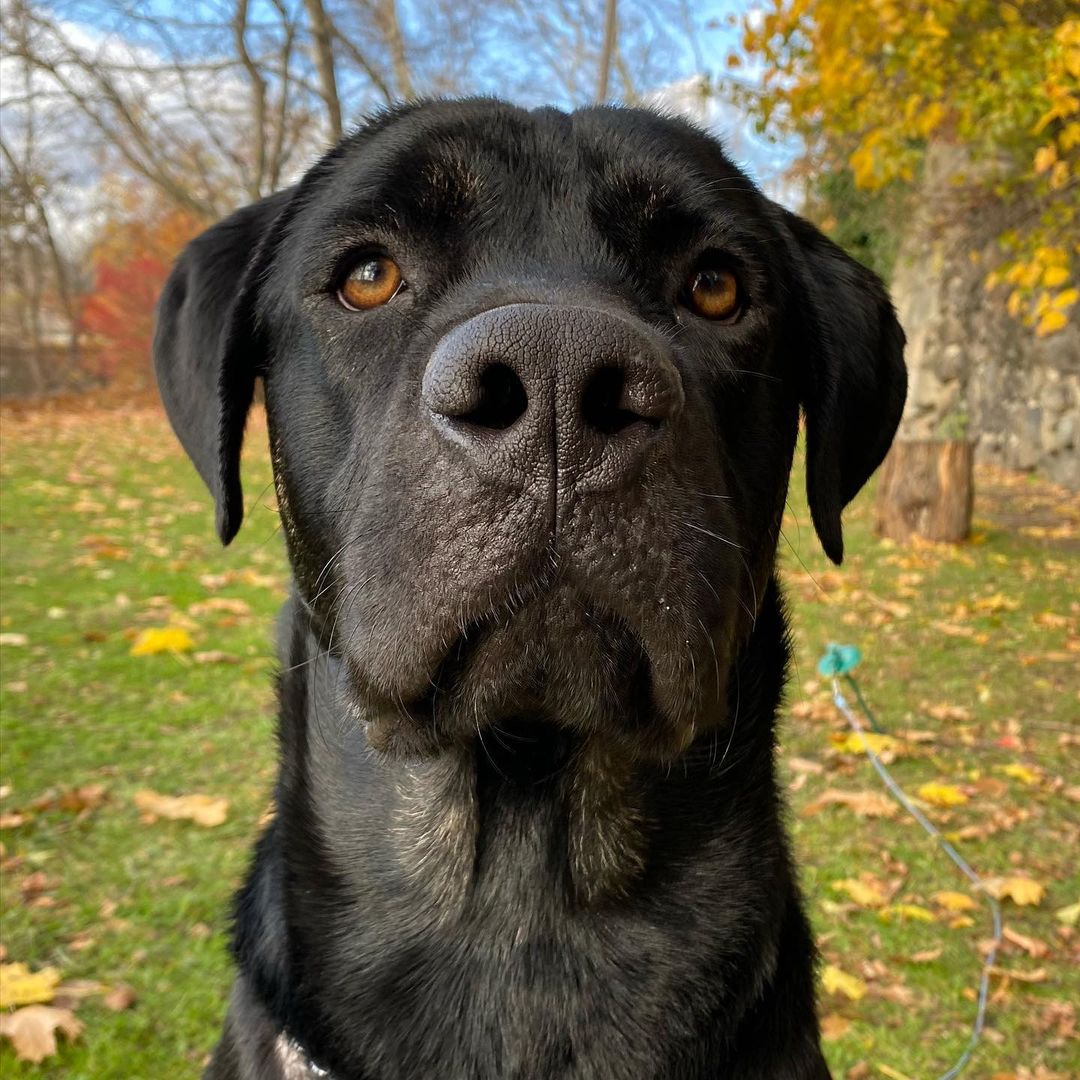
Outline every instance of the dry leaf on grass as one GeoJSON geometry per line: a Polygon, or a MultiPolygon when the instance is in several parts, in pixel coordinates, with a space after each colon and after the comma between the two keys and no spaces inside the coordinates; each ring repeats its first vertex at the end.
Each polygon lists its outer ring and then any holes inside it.
{"type": "Polygon", "coordinates": [[[0,1033],[11,1041],[16,1054],[20,1060],[37,1063],[57,1053],[56,1030],[60,1031],[70,1040],[76,1039],[85,1027],[70,1010],[39,1004],[34,1004],[0,1016],[0,1033]]]}
{"type": "Polygon", "coordinates": [[[867,991],[867,986],[862,980],[845,972],[833,965],[827,965],[822,969],[821,980],[823,989],[828,993],[841,995],[853,1001],[857,1001],[864,997],[867,991]]]}
{"type": "Polygon", "coordinates": [[[968,797],[954,785],[932,782],[921,785],[917,791],[918,797],[933,805],[945,807],[963,805],[968,801],[968,797]]]}
{"type": "Polygon", "coordinates": [[[983,885],[987,892],[997,900],[1009,899],[1021,906],[1031,906],[1040,904],[1045,894],[1045,887],[1033,879],[1019,875],[984,879],[983,885]]]}
{"type": "Polygon", "coordinates": [[[820,1028],[822,1038],[827,1041],[834,1041],[843,1037],[850,1030],[851,1020],[836,1013],[831,1013],[821,1017],[820,1028]]]}
{"type": "Polygon", "coordinates": [[[819,812],[827,806],[838,805],[844,806],[858,816],[872,818],[893,818],[897,812],[897,805],[891,798],[878,792],[870,791],[845,791],[837,789],[827,789],[816,799],[806,805],[802,811],[803,816],[810,816],[819,812]]]}
{"type": "Polygon", "coordinates": [[[199,794],[176,796],[163,795],[147,789],[143,789],[135,793],[133,800],[136,806],[151,822],[159,817],[175,820],[190,820],[204,827],[217,827],[226,821],[229,802],[226,798],[199,794]]]}
{"type": "Polygon", "coordinates": [[[900,740],[888,735],[865,731],[845,734],[834,734],[829,737],[836,750],[851,754],[863,754],[868,749],[888,764],[905,750],[904,744],[900,740]]]}
{"type": "Polygon", "coordinates": [[[931,898],[933,902],[950,912],[958,912],[974,910],[980,905],[967,894],[954,891],[942,891],[934,894],[931,898]]]}
{"type": "Polygon", "coordinates": [[[55,990],[60,981],[60,974],[55,968],[45,967],[36,972],[31,972],[29,966],[21,961],[8,964],[0,964],[0,1008],[49,1002],[53,998],[55,990]]]}
{"type": "Polygon", "coordinates": [[[166,627],[164,628],[147,628],[139,633],[131,646],[130,655],[138,657],[158,654],[164,652],[178,653],[189,651],[195,646],[191,636],[185,629],[178,627],[166,627]]]}
{"type": "Polygon", "coordinates": [[[833,882],[831,887],[835,890],[844,893],[858,906],[868,908],[878,908],[885,904],[888,898],[883,888],[878,882],[872,880],[844,879],[833,882]]]}

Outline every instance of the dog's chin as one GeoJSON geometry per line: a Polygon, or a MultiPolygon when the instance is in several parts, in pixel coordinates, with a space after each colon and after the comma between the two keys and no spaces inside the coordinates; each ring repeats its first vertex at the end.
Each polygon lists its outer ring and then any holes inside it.
{"type": "Polygon", "coordinates": [[[533,599],[509,613],[505,608],[469,622],[433,671],[402,673],[401,686],[423,686],[423,691],[387,692],[365,677],[362,657],[347,657],[340,689],[349,712],[365,726],[370,745],[395,756],[424,757],[470,742],[489,729],[496,733],[520,722],[543,723],[583,738],[602,735],[616,740],[637,757],[669,759],[687,747],[709,717],[715,717],[727,676],[715,635],[703,627],[697,641],[664,637],[632,626],[614,613],[592,605],[567,588],[533,599]]]}

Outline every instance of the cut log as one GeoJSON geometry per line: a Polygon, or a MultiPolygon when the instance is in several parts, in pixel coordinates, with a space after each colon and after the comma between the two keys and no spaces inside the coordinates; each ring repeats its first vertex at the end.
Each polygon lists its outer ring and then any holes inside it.
{"type": "Polygon", "coordinates": [[[973,476],[974,446],[972,442],[956,440],[898,440],[893,445],[881,468],[876,503],[876,532],[898,542],[906,542],[914,535],[933,541],[960,542],[970,535],[974,490],[973,476]]]}

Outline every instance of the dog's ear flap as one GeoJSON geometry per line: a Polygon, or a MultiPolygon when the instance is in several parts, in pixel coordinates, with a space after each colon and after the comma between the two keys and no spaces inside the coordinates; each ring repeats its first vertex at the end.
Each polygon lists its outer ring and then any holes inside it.
{"type": "Polygon", "coordinates": [[[174,430],[215,500],[217,530],[223,544],[228,544],[239,529],[243,515],[240,456],[247,414],[254,395],[255,379],[264,369],[267,351],[254,313],[258,290],[275,244],[276,224],[282,220],[293,196],[291,189],[263,199],[234,213],[193,240],[180,256],[158,301],[153,347],[154,365],[159,391],[174,430]]]}
{"type": "Polygon", "coordinates": [[[843,557],[841,513],[885,457],[902,416],[908,382],[903,357],[905,337],[882,281],[804,220],[785,211],[785,224],[797,244],[796,257],[800,280],[800,332],[811,336],[793,342],[799,374],[800,397],[806,418],[807,492],[812,519],[827,556],[837,564],[843,557]]]}

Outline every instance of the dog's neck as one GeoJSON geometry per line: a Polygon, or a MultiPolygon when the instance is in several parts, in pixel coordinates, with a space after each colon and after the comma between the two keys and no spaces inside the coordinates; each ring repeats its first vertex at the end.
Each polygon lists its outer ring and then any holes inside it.
{"type": "Polygon", "coordinates": [[[636,761],[622,741],[598,734],[582,739],[538,717],[502,718],[487,730],[478,722],[476,738],[420,760],[395,759],[371,750],[362,727],[345,713],[336,694],[336,662],[316,650],[317,641],[297,608],[282,623],[291,634],[283,644],[281,798],[303,801],[303,817],[314,813],[331,847],[347,865],[357,860],[350,843],[368,844],[361,812],[366,802],[379,806],[386,841],[416,900],[434,902],[445,918],[462,909],[481,876],[508,863],[547,878],[543,887],[563,890],[574,905],[589,907],[625,901],[645,876],[656,841],[681,828],[699,836],[709,827],[711,795],[748,782],[765,782],[771,766],[771,729],[782,685],[785,630],[778,590],[773,582],[767,590],[755,626],[732,665],[727,715],[717,718],[676,761],[636,761]],[[694,797],[674,795],[673,775],[694,797]]]}

